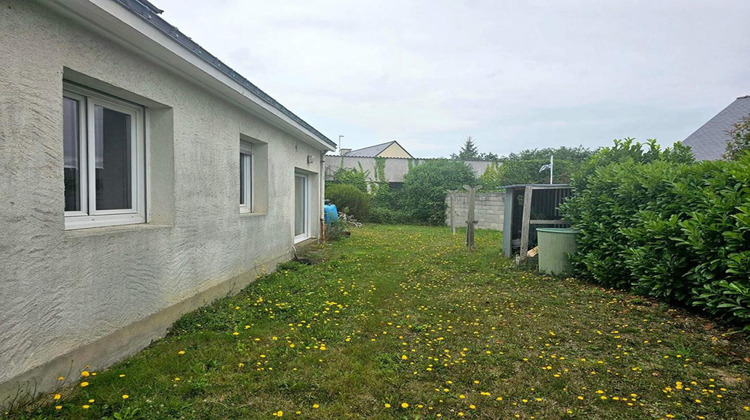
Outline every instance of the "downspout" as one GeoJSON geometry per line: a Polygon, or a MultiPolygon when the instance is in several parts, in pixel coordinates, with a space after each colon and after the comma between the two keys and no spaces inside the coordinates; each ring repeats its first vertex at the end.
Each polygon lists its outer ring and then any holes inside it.
{"type": "Polygon", "coordinates": [[[320,244],[324,233],[324,211],[325,189],[325,156],[327,152],[324,150],[320,152],[320,179],[319,186],[320,184],[319,203],[319,212],[320,218],[319,225],[318,244],[320,244]]]}

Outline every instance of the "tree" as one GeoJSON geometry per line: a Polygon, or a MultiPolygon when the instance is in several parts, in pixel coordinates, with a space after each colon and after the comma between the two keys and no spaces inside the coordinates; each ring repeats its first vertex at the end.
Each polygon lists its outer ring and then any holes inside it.
{"type": "Polygon", "coordinates": [[[452,154],[451,157],[452,159],[463,160],[478,160],[479,156],[478,150],[473,140],[472,136],[468,136],[463,146],[460,150],[458,154],[452,154]]]}
{"type": "Polygon", "coordinates": [[[493,153],[480,153],[476,145],[472,136],[468,136],[464,144],[460,150],[458,154],[451,154],[451,159],[457,160],[468,161],[497,161],[499,158],[499,156],[493,153]]]}
{"type": "Polygon", "coordinates": [[[477,181],[473,170],[463,162],[456,160],[441,159],[428,161],[415,167],[405,176],[403,188],[400,193],[404,208],[410,212],[416,221],[434,225],[444,225],[446,208],[445,204],[446,190],[459,189],[464,185],[475,185],[477,181]]]}
{"type": "Polygon", "coordinates": [[[336,170],[334,174],[333,180],[325,182],[328,184],[337,184],[350,185],[355,187],[366,194],[368,191],[367,183],[368,184],[369,171],[364,171],[360,163],[360,169],[358,170],[351,168],[346,168],[342,167],[336,170]]]}
{"type": "Polygon", "coordinates": [[[737,160],[750,150],[750,114],[733,125],[733,128],[727,132],[730,135],[731,139],[727,144],[726,150],[723,156],[725,159],[732,160],[737,160]]]}
{"type": "Polygon", "coordinates": [[[594,152],[581,146],[577,147],[565,147],[524,150],[518,153],[512,153],[508,156],[489,166],[480,178],[480,183],[487,189],[497,188],[501,186],[517,184],[544,184],[549,182],[549,172],[539,172],[540,167],[550,162],[550,155],[554,155],[554,183],[568,183],[572,175],[594,152]]]}

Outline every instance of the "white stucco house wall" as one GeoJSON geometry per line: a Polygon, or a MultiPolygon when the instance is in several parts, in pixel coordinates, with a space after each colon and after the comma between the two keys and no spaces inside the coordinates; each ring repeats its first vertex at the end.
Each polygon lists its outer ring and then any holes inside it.
{"type": "Polygon", "coordinates": [[[240,289],[291,256],[294,245],[318,236],[324,177],[324,154],[335,149],[333,142],[160,18],[158,9],[144,0],[0,0],[0,303],[0,399],[22,387],[48,389],[55,384],[57,376],[87,366],[103,368],[148,345],[184,313],[240,289]]]}

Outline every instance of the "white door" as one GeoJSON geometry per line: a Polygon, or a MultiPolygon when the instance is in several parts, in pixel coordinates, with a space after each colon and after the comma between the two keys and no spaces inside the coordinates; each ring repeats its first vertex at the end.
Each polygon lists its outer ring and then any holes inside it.
{"type": "Polygon", "coordinates": [[[294,239],[296,243],[310,237],[309,214],[310,207],[309,204],[309,193],[308,176],[301,174],[295,174],[295,206],[294,239]]]}

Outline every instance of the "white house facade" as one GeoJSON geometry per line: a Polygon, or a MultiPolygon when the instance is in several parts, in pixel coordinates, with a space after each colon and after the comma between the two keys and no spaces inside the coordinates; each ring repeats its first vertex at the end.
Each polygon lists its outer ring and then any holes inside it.
{"type": "Polygon", "coordinates": [[[0,225],[0,398],[22,388],[45,390],[54,385],[57,377],[87,366],[103,368],[148,345],[184,313],[240,289],[291,256],[294,245],[318,237],[324,179],[324,154],[335,149],[334,143],[160,18],[160,11],[144,0],[0,0],[0,225]]]}

